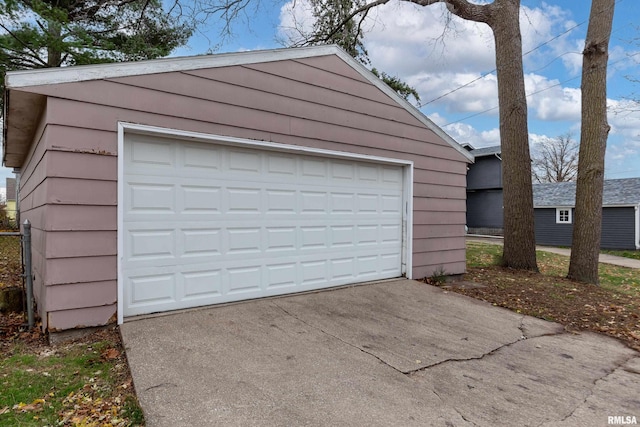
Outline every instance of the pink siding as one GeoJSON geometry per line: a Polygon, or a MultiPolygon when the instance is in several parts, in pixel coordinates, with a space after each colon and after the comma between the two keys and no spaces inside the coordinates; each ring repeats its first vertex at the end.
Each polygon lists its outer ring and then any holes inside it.
{"type": "Polygon", "coordinates": [[[109,281],[116,280],[117,276],[117,267],[116,256],[83,256],[85,257],[67,258],[48,258],[46,261],[47,275],[45,278],[45,286],[55,286],[61,284],[102,281],[109,281]]]}
{"type": "Polygon", "coordinates": [[[48,290],[46,305],[49,311],[52,312],[63,310],[73,310],[79,308],[87,308],[105,305],[106,301],[110,307],[117,302],[117,286],[115,281],[108,281],[106,282],[84,282],[73,284],[50,286],[48,290]]]}
{"type": "Polygon", "coordinates": [[[407,111],[335,56],[296,60],[35,87],[28,90],[49,96],[42,128],[23,167],[24,177],[21,188],[23,215],[32,219],[38,242],[33,255],[37,261],[37,294],[50,330],[103,324],[114,316],[116,288],[117,121],[122,121],[183,130],[410,160],[414,162],[414,278],[425,277],[440,268],[453,275],[465,272],[464,238],[466,169],[465,159],[407,111]]]}
{"type": "MultiPolygon", "coordinates": [[[[19,200],[21,223],[28,219],[31,223],[32,237],[32,252],[34,296],[38,302],[37,309],[43,321],[43,327],[47,328],[46,317],[46,306],[44,302],[46,298],[46,289],[43,285],[42,279],[46,274],[46,260],[43,253],[46,240],[46,235],[44,227],[45,206],[34,206],[32,202],[33,198],[33,190],[41,184],[46,174],[46,170],[40,170],[39,166],[45,151],[43,141],[46,137],[45,120],[41,119],[35,134],[33,143],[22,167],[19,192],[19,200]]],[[[43,116],[47,115],[45,110],[43,116]]]]}
{"type": "Polygon", "coordinates": [[[49,231],[47,234],[46,249],[45,253],[48,259],[59,258],[67,258],[89,256],[106,256],[111,255],[115,256],[117,253],[116,233],[112,231],[49,231]]]}
{"type": "Polygon", "coordinates": [[[85,308],[80,308],[58,311],[49,311],[48,316],[49,331],[59,331],[67,329],[89,327],[105,325],[116,321],[115,315],[117,307],[115,303],[110,305],[104,305],[85,308]]]}
{"type": "Polygon", "coordinates": [[[117,228],[117,206],[100,206],[66,205],[49,205],[47,211],[47,215],[44,223],[47,230],[52,231],[73,231],[94,230],[98,231],[107,230],[116,232],[117,228]]]}

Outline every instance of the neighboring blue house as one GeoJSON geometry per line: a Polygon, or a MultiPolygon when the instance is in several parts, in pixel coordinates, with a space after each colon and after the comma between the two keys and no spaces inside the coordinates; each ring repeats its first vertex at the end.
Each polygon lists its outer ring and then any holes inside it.
{"type": "Polygon", "coordinates": [[[497,146],[475,149],[468,144],[464,147],[474,156],[475,162],[469,166],[467,177],[467,211],[466,216],[468,232],[472,234],[503,235],[503,204],[501,147],[497,146]]]}
{"type": "MultiPolygon", "coordinates": [[[[604,180],[603,203],[601,249],[640,249],[640,178],[604,180]]],[[[574,216],[576,182],[562,182],[564,183],[533,184],[535,223],[536,244],[555,246],[571,246],[574,216]]]]}

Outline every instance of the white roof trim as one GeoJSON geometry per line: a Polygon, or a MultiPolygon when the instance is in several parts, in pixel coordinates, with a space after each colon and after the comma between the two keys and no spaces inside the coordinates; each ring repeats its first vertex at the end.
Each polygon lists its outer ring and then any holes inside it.
{"type": "Polygon", "coordinates": [[[5,84],[8,89],[23,87],[84,81],[140,75],[220,67],[314,57],[335,54],[341,49],[334,45],[324,46],[239,52],[185,57],[176,57],[142,61],[101,64],[31,70],[11,71],[6,74],[5,84]]]}
{"type": "Polygon", "coordinates": [[[450,136],[414,106],[402,98],[392,89],[337,45],[319,46],[252,51],[187,57],[167,58],[134,62],[115,63],[7,72],[4,84],[8,90],[24,87],[85,81],[140,75],[221,67],[334,55],[339,57],[370,82],[404,108],[417,119],[460,153],[472,164],[474,157],[450,136]]]}
{"type": "Polygon", "coordinates": [[[336,46],[337,51],[334,53],[350,65],[364,77],[399,104],[428,128],[448,143],[472,163],[474,162],[474,157],[462,146],[418,109],[413,105],[404,99],[379,78],[377,77],[343,50],[336,46]]]}

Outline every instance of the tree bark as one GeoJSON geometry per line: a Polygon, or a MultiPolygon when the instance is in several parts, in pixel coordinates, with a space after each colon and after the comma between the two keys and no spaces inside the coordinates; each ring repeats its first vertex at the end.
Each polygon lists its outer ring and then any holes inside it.
{"type": "Polygon", "coordinates": [[[503,262],[504,266],[518,269],[537,270],[536,258],[531,166],[527,117],[527,108],[522,59],[522,44],[519,21],[520,0],[497,0],[493,3],[495,10],[489,24],[493,31],[495,41],[500,125],[499,123],[502,156],[504,235],[503,262]]]}
{"type": "Polygon", "coordinates": [[[488,24],[493,31],[496,51],[496,61],[502,158],[504,234],[503,265],[512,268],[538,271],[536,257],[532,183],[527,116],[527,107],[522,58],[522,44],[519,20],[520,0],[496,0],[488,4],[477,4],[464,0],[408,0],[425,6],[441,1],[445,1],[450,12],[464,19],[488,24]]]}
{"type": "Polygon", "coordinates": [[[581,132],[576,193],[575,218],[571,256],[568,277],[580,281],[593,284],[599,284],[598,272],[601,235],[603,185],[604,179],[604,162],[607,139],[610,127],[607,122],[606,91],[608,48],[612,27],[615,0],[593,0],[592,2],[583,58],[582,83],[581,132]]]}

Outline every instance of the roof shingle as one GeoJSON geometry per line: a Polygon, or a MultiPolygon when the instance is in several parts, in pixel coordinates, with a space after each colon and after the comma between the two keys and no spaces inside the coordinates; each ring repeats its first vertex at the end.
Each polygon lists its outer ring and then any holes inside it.
{"type": "MultiPolygon", "coordinates": [[[[563,182],[557,183],[533,184],[533,191],[534,207],[569,207],[575,205],[576,182],[563,182]]],[[[613,179],[604,181],[603,196],[603,206],[624,205],[631,205],[640,204],[640,178],[627,178],[625,179],[613,179]]]]}

